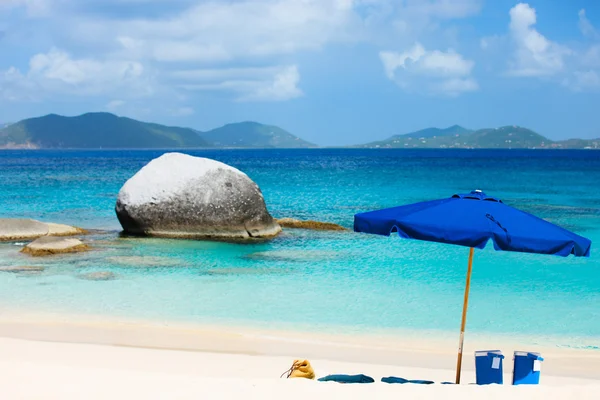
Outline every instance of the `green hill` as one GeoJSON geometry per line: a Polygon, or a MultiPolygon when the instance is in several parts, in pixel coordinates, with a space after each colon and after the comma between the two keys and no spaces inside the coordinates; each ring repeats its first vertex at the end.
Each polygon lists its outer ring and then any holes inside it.
{"type": "Polygon", "coordinates": [[[66,117],[53,114],[37,118],[28,119],[0,128],[0,148],[179,148],[212,147],[271,148],[304,148],[316,146],[301,139],[278,127],[265,125],[254,122],[246,122],[231,124],[206,132],[202,132],[189,128],[165,126],[153,123],[148,123],[107,113],[88,113],[74,117],[66,117]]]}
{"type": "Polygon", "coordinates": [[[311,143],[307,142],[276,126],[265,125],[254,122],[241,122],[239,123],[233,123],[202,133],[201,137],[219,147],[269,148],[309,148],[318,146],[311,143]]]}
{"type": "Polygon", "coordinates": [[[600,138],[595,139],[569,139],[561,141],[554,142],[553,146],[556,148],[569,149],[600,149],[600,138]]]}
{"type": "Polygon", "coordinates": [[[553,141],[529,129],[516,126],[508,126],[497,128],[490,128],[473,131],[456,125],[445,129],[431,128],[402,135],[395,135],[385,140],[357,146],[363,148],[496,148],[530,148],[567,149],[600,148],[600,139],[587,140],[583,139],[571,139],[563,141],[553,141]]]}
{"type": "Polygon", "coordinates": [[[478,148],[538,148],[545,147],[553,142],[549,139],[529,129],[516,126],[505,126],[505,127],[486,129],[480,129],[465,137],[464,140],[469,147],[478,148]]]}
{"type": "Polygon", "coordinates": [[[0,130],[0,146],[21,146],[26,144],[37,148],[168,148],[191,147],[211,147],[210,143],[200,137],[197,131],[187,128],[169,127],[156,124],[142,122],[128,118],[115,116],[109,113],[89,113],[74,117],[66,117],[53,114],[37,118],[27,119],[11,125],[0,130]]]}
{"type": "MultiPolygon", "coordinates": [[[[232,123],[206,132],[201,132],[190,128],[174,127],[140,121],[107,113],[89,113],[74,117],[66,117],[52,114],[41,117],[28,119],[12,124],[0,124],[0,148],[200,148],[209,147],[242,148],[313,148],[318,146],[301,139],[276,126],[266,125],[255,122],[232,123]]],[[[455,125],[444,129],[429,128],[401,135],[395,135],[385,140],[350,147],[367,148],[534,148],[559,149],[600,149],[600,139],[571,139],[559,141],[553,141],[529,129],[517,126],[472,130],[455,125]]]]}
{"type": "Polygon", "coordinates": [[[428,128],[424,129],[411,133],[403,135],[397,135],[394,137],[405,136],[403,137],[421,138],[425,138],[444,137],[472,133],[473,131],[458,125],[454,125],[445,129],[435,128],[428,128]]]}
{"type": "Polygon", "coordinates": [[[433,147],[447,146],[453,142],[454,138],[471,134],[473,131],[462,127],[458,125],[455,125],[444,129],[436,128],[428,128],[405,134],[395,135],[385,140],[368,143],[356,147],[371,148],[426,148],[431,147],[433,142],[433,147]]]}

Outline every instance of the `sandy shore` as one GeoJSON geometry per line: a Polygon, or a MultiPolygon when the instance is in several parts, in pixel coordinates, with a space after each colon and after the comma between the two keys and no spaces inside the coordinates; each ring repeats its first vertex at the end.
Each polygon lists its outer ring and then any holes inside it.
{"type": "Polygon", "coordinates": [[[378,336],[330,335],[229,328],[156,324],[125,321],[83,320],[72,321],[56,318],[29,317],[13,318],[1,317],[0,322],[0,399],[120,399],[277,398],[287,399],[314,398],[396,398],[427,399],[431,398],[540,399],[597,399],[600,392],[600,350],[572,350],[537,346],[524,348],[516,343],[499,343],[506,356],[505,383],[511,383],[512,350],[541,351],[546,358],[543,367],[541,385],[528,387],[467,385],[474,381],[473,349],[490,348],[474,340],[467,341],[463,374],[463,385],[390,385],[379,382],[362,385],[345,385],[312,381],[279,379],[279,375],[287,369],[294,358],[308,358],[312,363],[318,377],[333,373],[366,374],[378,381],[384,376],[394,375],[410,379],[426,379],[438,382],[454,380],[455,346],[448,341],[378,336]]]}

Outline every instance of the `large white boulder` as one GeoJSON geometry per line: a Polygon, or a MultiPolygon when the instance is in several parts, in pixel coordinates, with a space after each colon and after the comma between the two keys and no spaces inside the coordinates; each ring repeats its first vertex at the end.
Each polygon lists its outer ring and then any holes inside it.
{"type": "Polygon", "coordinates": [[[126,233],[161,237],[186,238],[242,239],[272,237],[277,235],[282,230],[268,212],[260,189],[246,174],[228,165],[211,159],[195,157],[179,153],[167,153],[151,161],[126,182],[119,192],[116,207],[117,217],[126,233]]]}

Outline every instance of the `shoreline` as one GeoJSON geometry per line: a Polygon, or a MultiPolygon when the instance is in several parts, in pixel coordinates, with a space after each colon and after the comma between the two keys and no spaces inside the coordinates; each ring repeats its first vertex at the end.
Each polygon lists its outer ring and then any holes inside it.
{"type": "MultiPolygon", "coordinates": [[[[90,313],[84,313],[66,310],[34,309],[27,307],[14,307],[10,308],[0,307],[0,325],[5,324],[71,324],[84,326],[129,327],[163,328],[219,332],[229,332],[259,336],[290,337],[304,337],[317,342],[327,342],[338,341],[342,338],[349,343],[369,343],[375,341],[386,343],[395,343],[399,338],[412,344],[425,342],[434,344],[422,349],[436,349],[441,346],[456,347],[459,338],[458,321],[456,330],[424,328],[399,328],[375,326],[370,327],[351,325],[341,325],[324,323],[304,324],[282,321],[244,320],[214,318],[203,321],[192,321],[179,318],[141,317],[130,315],[118,315],[90,313]]],[[[515,332],[470,330],[467,322],[466,340],[482,345],[494,343],[506,346],[529,347],[544,350],[588,351],[600,355],[600,336],[545,334],[519,334],[515,332]]],[[[0,328],[0,337],[4,336],[0,328]]]]}
{"type": "MultiPolygon", "coordinates": [[[[400,365],[412,368],[437,368],[451,370],[455,365],[458,334],[439,336],[410,331],[359,333],[338,333],[262,328],[244,326],[208,325],[186,323],[149,321],[115,318],[68,315],[33,314],[9,315],[0,312],[0,338],[8,338],[12,340],[93,345],[202,353],[234,354],[248,356],[320,359],[342,362],[364,363],[370,365],[400,365]]],[[[473,354],[475,350],[501,349],[505,356],[505,372],[512,361],[513,351],[539,351],[547,360],[544,364],[544,374],[550,376],[600,380],[600,351],[591,349],[565,348],[540,344],[526,344],[521,341],[499,336],[471,335],[467,332],[464,353],[463,370],[472,372],[474,368],[473,354]]]]}

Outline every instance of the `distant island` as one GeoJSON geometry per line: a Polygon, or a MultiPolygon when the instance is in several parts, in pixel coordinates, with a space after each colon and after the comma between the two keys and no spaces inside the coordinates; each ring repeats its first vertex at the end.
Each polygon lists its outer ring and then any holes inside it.
{"type": "MultiPolygon", "coordinates": [[[[317,148],[318,146],[302,139],[279,127],[252,122],[231,123],[208,131],[201,131],[190,128],[168,126],[140,121],[107,113],[100,112],[68,117],[52,114],[41,117],[26,119],[13,124],[0,124],[0,149],[80,148],[84,149],[115,148],[317,148]]],[[[600,139],[572,139],[553,141],[527,128],[516,126],[508,126],[473,130],[456,125],[444,129],[429,128],[410,133],[395,135],[387,139],[359,145],[345,146],[351,148],[375,148],[434,149],[454,148],[485,149],[600,149],[600,139]]]]}
{"type": "Polygon", "coordinates": [[[600,149],[600,139],[571,139],[559,141],[553,141],[529,129],[517,126],[506,126],[498,128],[490,128],[475,130],[467,129],[458,125],[454,125],[445,129],[429,128],[410,133],[399,135],[395,135],[385,140],[373,142],[352,147],[367,148],[448,148],[491,149],[496,148],[519,149],[600,149]]]}
{"type": "Polygon", "coordinates": [[[75,117],[68,117],[52,114],[41,117],[27,119],[0,128],[0,148],[22,148],[26,149],[51,148],[206,148],[308,148],[317,146],[299,138],[279,127],[250,122],[245,122],[230,124],[205,132],[189,128],[165,126],[159,124],[143,122],[109,113],[88,113],[75,117]]]}

